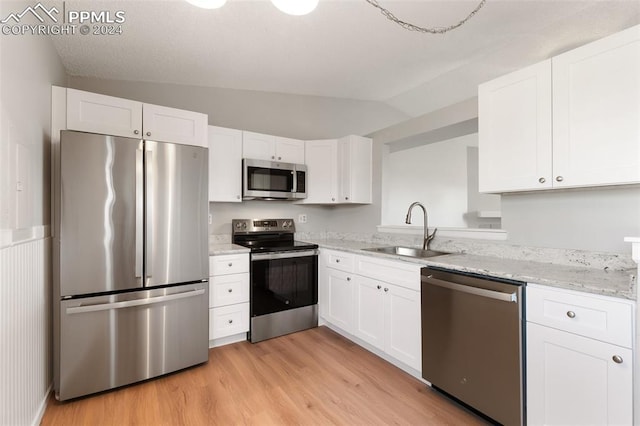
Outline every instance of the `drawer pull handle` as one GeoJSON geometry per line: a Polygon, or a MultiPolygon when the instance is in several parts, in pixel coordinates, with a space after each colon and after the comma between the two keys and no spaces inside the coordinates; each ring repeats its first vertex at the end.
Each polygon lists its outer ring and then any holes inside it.
{"type": "Polygon", "coordinates": [[[576,315],[575,312],[571,311],[569,311],[565,314],[570,318],[575,318],[576,315]]]}
{"type": "Polygon", "coordinates": [[[351,277],[347,277],[346,279],[347,281],[351,281],[351,277]]]}
{"type": "Polygon", "coordinates": [[[336,263],[340,263],[340,259],[336,259],[336,263]]]}
{"type": "Polygon", "coordinates": [[[228,293],[232,293],[233,290],[230,288],[229,290],[228,288],[228,293]]]}
{"type": "Polygon", "coordinates": [[[614,355],[612,358],[613,361],[618,364],[622,364],[623,362],[623,361],[622,357],[618,355],[614,355]]]}
{"type": "Polygon", "coordinates": [[[384,291],[387,292],[390,290],[388,288],[384,288],[384,291]]]}
{"type": "Polygon", "coordinates": [[[546,182],[546,179],[544,177],[540,177],[538,180],[540,184],[541,183],[542,184],[546,182]]]}
{"type": "Polygon", "coordinates": [[[233,322],[232,318],[231,320],[230,318],[228,321],[229,324],[232,324],[233,322]]]}
{"type": "Polygon", "coordinates": [[[377,285],[377,289],[380,290],[381,289],[381,285],[377,285]]]}
{"type": "Polygon", "coordinates": [[[228,264],[228,267],[232,267],[233,265],[230,261],[228,264]]]}

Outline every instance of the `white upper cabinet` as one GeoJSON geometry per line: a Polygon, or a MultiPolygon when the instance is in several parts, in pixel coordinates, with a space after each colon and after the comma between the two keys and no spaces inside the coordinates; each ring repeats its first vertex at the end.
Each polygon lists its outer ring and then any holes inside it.
{"type": "Polygon", "coordinates": [[[484,192],[497,192],[551,188],[552,176],[552,156],[551,59],[483,84],[479,86],[479,191],[484,192]]]}
{"type": "Polygon", "coordinates": [[[209,201],[218,202],[242,202],[242,131],[240,130],[209,126],[208,131],[209,155],[209,201]]]}
{"type": "Polygon", "coordinates": [[[142,118],[143,104],[140,102],[67,88],[67,129],[125,137],[137,137],[142,138],[142,118]]]}
{"type": "Polygon", "coordinates": [[[304,141],[295,139],[276,136],[275,139],[275,156],[278,161],[284,161],[289,163],[304,164],[305,158],[305,145],[304,141]]]}
{"type": "Polygon", "coordinates": [[[243,133],[243,157],[245,158],[292,163],[303,164],[305,159],[304,148],[305,150],[304,141],[245,131],[243,133]]]}
{"type": "Polygon", "coordinates": [[[307,198],[300,203],[308,204],[325,204],[346,203],[367,204],[371,203],[372,191],[372,139],[352,135],[338,139],[306,141],[305,156],[305,163],[307,167],[307,198]]]}
{"type": "Polygon", "coordinates": [[[168,142],[207,147],[207,115],[199,113],[138,102],[120,98],[72,89],[67,89],[67,129],[118,136],[138,138],[147,138],[155,141],[168,142]]]}
{"type": "Polygon", "coordinates": [[[479,187],[482,192],[525,191],[539,189],[640,183],[640,61],[640,25],[560,55],[538,64],[480,85],[479,90],[479,187]]]}
{"type": "Polygon", "coordinates": [[[640,26],[636,26],[553,58],[553,152],[554,186],[559,187],[619,184],[640,182],[640,26]]]}
{"type": "Polygon", "coordinates": [[[305,152],[305,164],[307,168],[307,198],[300,203],[313,204],[330,204],[338,202],[338,147],[336,138],[328,140],[314,140],[306,141],[305,152]]]}
{"type": "Polygon", "coordinates": [[[355,203],[370,204],[372,201],[372,139],[360,136],[352,135],[338,139],[338,150],[339,164],[338,169],[339,199],[341,203],[355,203]]]}
{"type": "Polygon", "coordinates": [[[189,145],[208,147],[207,136],[207,132],[208,118],[206,114],[149,104],[143,104],[143,137],[156,141],[173,142],[189,145]]]}

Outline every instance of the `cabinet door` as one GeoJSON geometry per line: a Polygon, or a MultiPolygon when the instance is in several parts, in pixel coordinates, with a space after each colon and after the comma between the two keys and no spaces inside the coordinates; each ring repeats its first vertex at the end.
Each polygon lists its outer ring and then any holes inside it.
{"type": "Polygon", "coordinates": [[[243,154],[243,158],[255,159],[273,161],[275,160],[275,136],[251,132],[243,131],[242,150],[243,154]]]}
{"type": "Polygon", "coordinates": [[[208,132],[209,154],[209,201],[220,202],[242,202],[242,131],[234,129],[230,129],[212,126],[208,126],[208,132]]]}
{"type": "Polygon", "coordinates": [[[289,163],[304,164],[305,160],[305,146],[304,141],[295,139],[280,137],[275,136],[275,148],[276,160],[289,163]]]}
{"type": "Polygon", "coordinates": [[[67,89],[67,129],[108,135],[128,137],[142,137],[142,103],[125,99],[88,92],[72,89],[67,89]]]}
{"type": "Polygon", "coordinates": [[[208,147],[207,137],[207,132],[208,118],[206,114],[149,104],[143,104],[143,135],[145,139],[205,147],[208,147]]]}
{"type": "Polygon", "coordinates": [[[320,140],[306,141],[305,152],[305,163],[307,167],[307,198],[300,203],[309,204],[331,204],[337,202],[338,192],[337,184],[338,172],[337,140],[333,139],[331,140],[320,140]]]}
{"type": "Polygon", "coordinates": [[[552,146],[551,61],[547,60],[480,85],[478,93],[479,121],[479,192],[499,192],[543,189],[552,187],[552,146]]]}
{"type": "Polygon", "coordinates": [[[341,271],[335,270],[331,268],[327,268],[327,301],[326,320],[331,323],[347,332],[352,333],[353,327],[353,316],[352,275],[341,271]]]}
{"type": "Polygon", "coordinates": [[[390,355],[418,371],[422,369],[421,348],[421,309],[420,292],[407,289],[393,285],[385,284],[383,290],[385,297],[385,334],[386,352],[390,355]]]}
{"type": "Polygon", "coordinates": [[[632,425],[632,355],[631,350],[536,324],[527,322],[527,409],[528,425],[584,425],[589,424],[608,425],[632,425]],[[613,356],[621,357],[621,363],[614,362],[613,356]]]}
{"type": "Polygon", "coordinates": [[[554,146],[553,151],[554,187],[616,184],[640,182],[640,26],[636,26],[553,58],[553,130],[554,146]]]}
{"type": "Polygon", "coordinates": [[[384,283],[368,278],[355,275],[354,286],[355,317],[353,334],[370,344],[382,350],[385,350],[385,317],[384,313],[385,301],[385,294],[383,290],[384,283]]]}
{"type": "Polygon", "coordinates": [[[355,203],[370,204],[372,196],[372,139],[352,135],[339,139],[338,143],[339,167],[339,199],[341,203],[355,203]]]}

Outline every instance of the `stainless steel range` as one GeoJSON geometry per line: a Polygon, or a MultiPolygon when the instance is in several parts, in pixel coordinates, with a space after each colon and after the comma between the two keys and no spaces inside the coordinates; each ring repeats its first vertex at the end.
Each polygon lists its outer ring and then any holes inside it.
{"type": "Polygon", "coordinates": [[[318,245],[294,240],[295,227],[293,219],[233,219],[232,224],[233,243],[251,248],[251,278],[250,309],[251,316],[249,338],[253,343],[278,336],[314,327],[318,325],[318,245]]]}

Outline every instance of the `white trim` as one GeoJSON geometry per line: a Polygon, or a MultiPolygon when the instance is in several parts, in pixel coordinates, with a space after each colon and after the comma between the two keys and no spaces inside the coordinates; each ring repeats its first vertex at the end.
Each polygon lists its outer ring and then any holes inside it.
{"type": "Polygon", "coordinates": [[[52,390],[53,383],[51,383],[48,388],[35,416],[33,421],[31,424],[34,426],[40,425],[41,423],[47,407],[50,394],[52,390]]]}
{"type": "MultiPolygon", "coordinates": [[[[500,229],[468,228],[438,228],[436,237],[462,238],[492,240],[507,240],[508,235],[506,230],[500,229]]],[[[423,235],[423,230],[422,226],[392,225],[377,225],[377,231],[383,233],[405,234],[412,235],[423,235]]],[[[434,227],[428,229],[433,232],[434,227]]]]}
{"type": "Polygon", "coordinates": [[[639,272],[640,270],[640,237],[625,237],[624,240],[626,242],[630,242],[632,245],[632,258],[635,262],[639,264],[639,272]]]}
{"type": "Polygon", "coordinates": [[[20,244],[22,244],[50,237],[50,225],[39,225],[33,227],[18,229],[0,229],[0,249],[11,247],[20,244]]]}
{"type": "Polygon", "coordinates": [[[209,340],[209,349],[230,344],[245,341],[247,340],[247,335],[246,331],[241,333],[237,334],[216,339],[209,340]]]}

